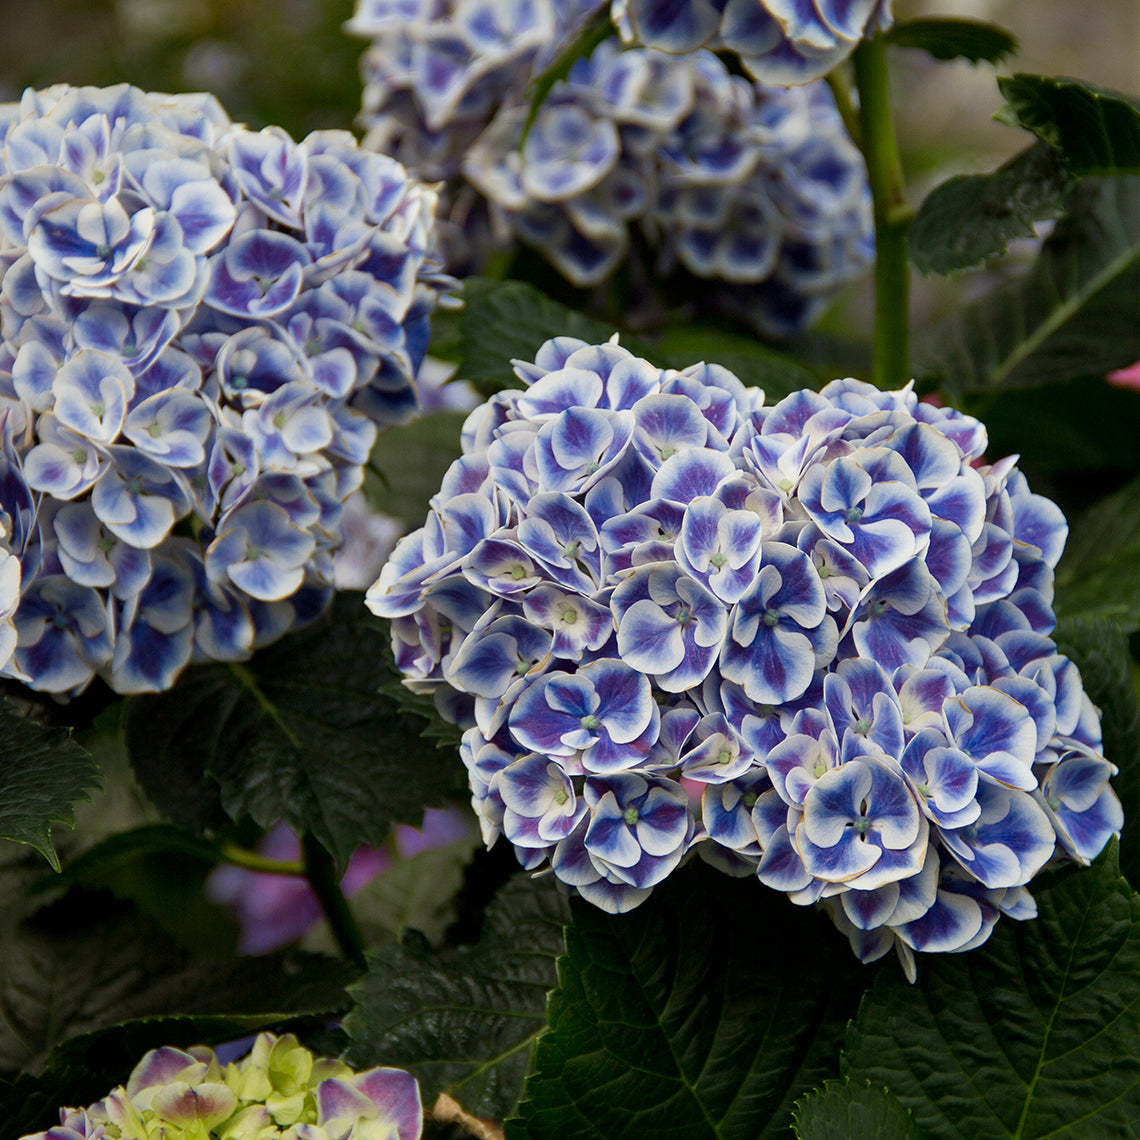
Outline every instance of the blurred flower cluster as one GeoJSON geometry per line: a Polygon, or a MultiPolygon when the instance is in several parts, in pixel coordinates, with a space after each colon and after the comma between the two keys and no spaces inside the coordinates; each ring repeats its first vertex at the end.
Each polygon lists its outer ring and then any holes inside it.
{"type": "Polygon", "coordinates": [[[434,693],[466,729],[462,750],[486,843],[504,834],[528,870],[549,866],[560,881],[610,912],[634,908],[694,849],[732,874],[753,874],[801,904],[823,902],[864,961],[897,946],[910,969],[913,951],[957,951],[983,942],[1001,912],[1021,918],[1036,911],[1025,886],[1054,855],[1086,863],[1122,825],[1096,711],[1053,639],[1053,571],[1068,530],[1058,507],[1030,490],[1012,458],[985,464],[986,430],[969,416],[849,379],[772,404],[717,364],[666,372],[612,343],[593,346],[565,336],[546,343],[533,363],[514,362],[525,389],[502,392],[469,415],[461,455],[449,471],[423,528],[401,540],[367,597],[372,611],[392,619],[394,654],[410,688],[434,693]]]}
{"type": "Polygon", "coordinates": [[[757,80],[768,84],[793,85],[808,83],[827,74],[850,55],[864,36],[890,26],[892,0],[680,0],[611,0],[612,19],[626,40],[680,55],[704,48],[736,54],[745,70],[757,80]]]}
{"type": "Polygon", "coordinates": [[[727,304],[748,284],[749,317],[769,334],[791,335],[815,317],[837,287],[866,271],[873,257],[871,206],[862,157],[847,136],[826,84],[789,89],[761,86],[734,75],[708,50],[678,58],[647,48],[624,49],[616,37],[605,40],[553,87],[527,130],[530,85],[590,7],[574,0],[412,0],[360,0],[349,30],[373,40],[363,59],[365,145],[395,156],[419,177],[447,182],[449,231],[444,231],[449,267],[458,272],[478,271],[492,252],[520,241],[535,248],[574,285],[596,285],[634,254],[647,263],[640,274],[666,278],[677,269],[721,283],[727,304]]]}
{"type": "Polygon", "coordinates": [[[357,1074],[341,1061],[313,1056],[293,1035],[259,1034],[247,1058],[223,1065],[209,1048],[197,1047],[184,1051],[166,1046],[146,1053],[125,1084],[86,1109],[61,1109],[61,1125],[23,1140],[212,1140],[218,1138],[254,1137],[271,1140],[418,1140],[424,1123],[418,1083],[406,1071],[380,1067],[357,1074]]]}
{"type": "Polygon", "coordinates": [[[0,501],[23,576],[11,672],[52,693],[75,693],[99,674],[121,693],[166,689],[191,659],[240,660],[316,612],[329,599],[343,503],[358,488],[378,428],[405,420],[416,412],[415,374],[426,349],[429,315],[450,283],[435,260],[434,191],[414,181],[396,161],[361,149],[347,132],[315,132],[298,143],[276,127],[254,132],[232,123],[211,95],[152,95],[124,85],[109,89],[54,87],[0,108],[0,402],[3,419],[0,501]]]}
{"type": "MultiPolygon", "coordinates": [[[[263,954],[301,938],[322,919],[321,907],[307,880],[303,876],[266,873],[223,864],[214,870],[205,884],[207,897],[234,910],[240,928],[237,952],[244,954],[263,954]]],[[[397,824],[386,848],[359,847],[351,857],[339,884],[347,898],[387,871],[395,860],[407,859],[468,837],[471,833],[468,816],[457,808],[439,809],[426,809],[421,828],[397,824]]],[[[301,842],[286,825],[279,823],[258,843],[257,854],[274,861],[296,861],[301,855],[301,842]]]]}

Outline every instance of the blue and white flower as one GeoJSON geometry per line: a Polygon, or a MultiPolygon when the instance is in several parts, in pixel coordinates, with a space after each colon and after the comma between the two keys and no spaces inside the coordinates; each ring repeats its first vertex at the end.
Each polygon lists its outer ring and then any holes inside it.
{"type": "MultiPolygon", "coordinates": [[[[760,0],[736,0],[725,9],[726,29],[748,64],[766,53],[769,76],[755,83],[731,73],[717,56],[723,1],[658,5],[646,0],[615,5],[615,21],[627,39],[640,26],[689,21],[699,5],[711,21],[681,57],[672,31],[634,48],[615,37],[605,41],[555,84],[527,129],[531,81],[553,60],[595,4],[587,0],[450,0],[396,7],[359,0],[348,30],[372,40],[361,64],[366,84],[360,121],[368,133],[365,144],[394,155],[420,178],[445,182],[447,263],[458,273],[478,271],[493,253],[521,242],[534,248],[575,285],[592,285],[647,254],[653,261],[639,276],[682,283],[687,274],[715,281],[714,300],[776,336],[796,332],[818,315],[836,288],[864,272],[873,257],[870,202],[863,162],[847,136],[825,83],[787,88],[822,75],[857,44],[867,25],[884,21],[886,0],[811,6],[813,27],[790,53],[778,24],[768,21],[778,43],[770,43],[742,10],[764,11],[760,0]]],[[[798,11],[780,20],[790,27],[803,22],[798,11]]]]}
{"type": "MultiPolygon", "coordinates": [[[[958,952],[984,942],[999,917],[1032,918],[1031,881],[1052,860],[1090,861],[1123,825],[1097,718],[1076,669],[1052,640],[1052,567],[1061,552],[1056,508],[1029,492],[1011,460],[975,467],[986,447],[984,428],[960,413],[919,404],[911,389],[885,393],[851,378],[765,406],[762,394],[713,365],[662,371],[620,347],[560,337],[514,367],[525,389],[501,394],[470,413],[462,448],[422,529],[403,539],[366,597],[373,612],[391,618],[395,656],[409,687],[453,690],[468,703],[461,751],[486,842],[505,834],[528,870],[550,869],[565,886],[612,913],[629,910],[693,853],[733,875],[751,874],[800,905],[823,904],[863,961],[896,949],[913,977],[915,952],[958,952]]],[[[98,651],[61,619],[71,656],[98,651]]]]}
{"type": "Polygon", "coordinates": [[[240,659],[320,609],[330,596],[342,504],[358,487],[377,430],[413,415],[426,318],[449,284],[435,257],[434,190],[415,182],[394,160],[360,149],[347,133],[317,132],[297,143],[277,127],[256,133],[236,124],[207,96],[150,95],[125,85],[109,89],[53,87],[5,108],[0,156],[0,354],[5,360],[0,400],[8,477],[0,506],[13,520],[27,504],[38,523],[11,537],[22,568],[16,651],[7,671],[53,693],[75,693],[98,675],[124,693],[168,687],[188,661],[204,658],[240,659]]]}

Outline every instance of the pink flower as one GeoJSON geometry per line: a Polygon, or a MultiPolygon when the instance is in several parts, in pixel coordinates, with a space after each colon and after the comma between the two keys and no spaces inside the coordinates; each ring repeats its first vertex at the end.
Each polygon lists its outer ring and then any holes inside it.
{"type": "Polygon", "coordinates": [[[1125,368],[1109,372],[1106,377],[1107,382],[1115,386],[1140,391],[1140,361],[1125,368]]]}
{"type": "MultiPolygon", "coordinates": [[[[206,895],[213,901],[233,908],[240,924],[238,951],[244,954],[263,954],[299,939],[323,917],[316,898],[304,877],[257,872],[229,865],[219,866],[206,881],[206,895]]],[[[394,829],[386,849],[359,848],[352,856],[340,884],[349,898],[390,867],[394,858],[411,858],[425,851],[457,841],[472,833],[466,814],[457,809],[426,809],[421,829],[401,824],[394,829]]],[[[258,843],[257,853],[273,860],[296,861],[301,857],[300,841],[284,823],[278,823],[258,843]]]]}

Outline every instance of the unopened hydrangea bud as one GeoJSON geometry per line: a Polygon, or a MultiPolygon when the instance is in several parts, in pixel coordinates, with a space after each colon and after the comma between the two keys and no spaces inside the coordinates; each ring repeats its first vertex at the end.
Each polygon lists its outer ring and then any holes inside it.
{"type": "Polygon", "coordinates": [[[245,1059],[223,1065],[209,1048],[199,1047],[186,1052],[166,1047],[151,1051],[140,1061],[125,1084],[86,1109],[61,1109],[61,1127],[28,1136],[22,1140],[175,1140],[297,1140],[419,1140],[423,1125],[423,1113],[417,1081],[401,1069],[377,1068],[358,1073],[336,1059],[316,1057],[293,1037],[262,1033],[245,1059]]]}

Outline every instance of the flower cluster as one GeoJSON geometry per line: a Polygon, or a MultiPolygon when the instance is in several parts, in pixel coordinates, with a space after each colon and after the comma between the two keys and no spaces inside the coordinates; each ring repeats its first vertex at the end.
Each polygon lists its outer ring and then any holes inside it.
{"type": "Polygon", "coordinates": [[[419,1140],[424,1123],[418,1083],[405,1071],[381,1067],[357,1074],[341,1061],[315,1057],[293,1037],[262,1033],[245,1059],[223,1065],[210,1049],[198,1046],[187,1051],[166,1047],[150,1051],[135,1068],[126,1083],[86,1109],[61,1109],[61,1125],[23,1140],[212,1140],[218,1138],[256,1137],[260,1140],[419,1140]]]}
{"type": "Polygon", "coordinates": [[[329,597],[343,502],[358,488],[378,427],[405,420],[417,410],[414,377],[425,350],[429,315],[449,282],[434,259],[434,191],[412,180],[396,161],[361,149],[345,132],[315,132],[298,143],[277,127],[256,132],[231,123],[213,97],[152,95],[125,85],[107,89],[54,87],[0,108],[0,415],[3,425],[0,496],[23,575],[13,672],[43,690],[73,694],[99,674],[121,692],[165,689],[192,658],[239,660],[318,610],[329,597]]]}
{"type": "Polygon", "coordinates": [[[544,344],[534,363],[514,362],[526,389],[502,392],[469,416],[462,446],[422,529],[402,540],[367,596],[371,610],[392,619],[394,654],[410,688],[450,693],[450,707],[466,727],[462,753],[487,844],[504,834],[528,870],[548,865],[563,883],[610,912],[636,907],[693,849],[733,874],[752,874],[800,904],[824,903],[861,958],[871,961],[896,944],[912,969],[911,951],[959,951],[985,940],[1000,912],[1024,918],[1036,909],[1025,886],[1054,855],[1086,863],[1122,825],[1096,716],[1077,671],[1052,640],[1053,570],[1068,530],[1057,506],[1031,492],[1012,459],[984,464],[985,429],[971,417],[848,378],[765,406],[762,395],[716,364],[665,372],[618,346],[562,337],[544,344]]]}
{"type": "Polygon", "coordinates": [[[784,0],[611,0],[612,17],[624,39],[677,54],[692,52],[703,47],[735,53],[748,73],[763,83],[791,85],[808,83],[823,76],[848,57],[863,37],[891,24],[891,0],[801,0],[795,4],[784,0]]]}
{"type": "Polygon", "coordinates": [[[709,50],[678,58],[647,48],[624,50],[617,39],[606,40],[555,85],[527,131],[528,85],[581,15],[583,7],[568,0],[523,0],[403,4],[390,0],[361,0],[349,28],[373,39],[364,59],[366,144],[391,153],[421,177],[448,181],[455,238],[449,261],[458,272],[477,268],[490,251],[516,239],[535,248],[575,285],[594,285],[607,277],[636,249],[655,258],[655,279],[677,270],[723,283],[729,300],[747,283],[753,319],[768,332],[787,335],[814,318],[835,288],[865,271],[873,255],[870,199],[862,157],[848,138],[825,83],[789,90],[755,84],[734,75],[709,50]]]}

